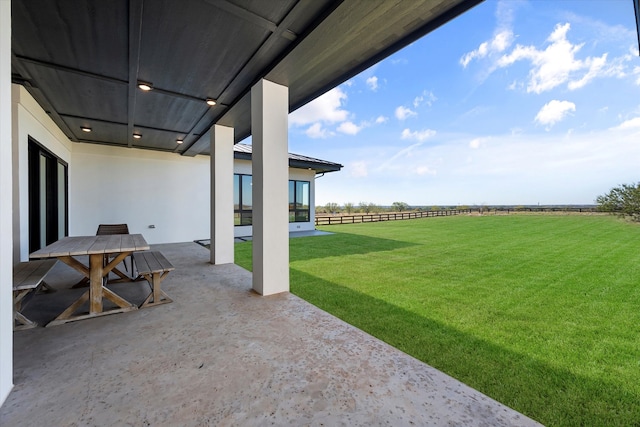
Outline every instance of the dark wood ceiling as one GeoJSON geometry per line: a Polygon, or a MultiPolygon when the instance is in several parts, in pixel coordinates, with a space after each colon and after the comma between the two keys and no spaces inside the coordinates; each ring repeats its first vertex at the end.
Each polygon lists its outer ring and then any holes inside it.
{"type": "Polygon", "coordinates": [[[234,127],[237,142],[250,134],[250,89],[261,77],[288,86],[292,111],[477,4],[481,0],[110,0],[59,0],[55,1],[12,1],[12,78],[15,83],[23,84],[71,141],[171,151],[190,156],[209,153],[208,130],[216,123],[234,127]],[[137,85],[140,81],[152,84],[153,90],[144,93],[137,85]],[[211,108],[205,101],[210,97],[218,103],[211,108]],[[81,127],[91,127],[91,133],[81,131],[81,127]]]}

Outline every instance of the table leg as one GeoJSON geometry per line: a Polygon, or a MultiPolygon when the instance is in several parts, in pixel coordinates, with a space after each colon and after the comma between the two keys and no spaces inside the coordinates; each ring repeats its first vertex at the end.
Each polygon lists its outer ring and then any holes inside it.
{"type": "Polygon", "coordinates": [[[89,269],[81,263],[69,256],[58,258],[80,272],[88,278],[89,284],[89,289],[77,300],[62,313],[52,321],[47,324],[47,327],[61,324],[73,321],[105,315],[125,312],[138,309],[137,307],[103,286],[103,279],[114,266],[113,261],[105,267],[103,254],[89,254],[89,269]],[[117,307],[108,309],[105,312],[103,304],[104,298],[114,303],[117,307]],[[74,314],[78,310],[88,302],[88,313],[80,314],[74,314]]]}
{"type": "Polygon", "coordinates": [[[13,291],[14,299],[14,305],[13,309],[14,315],[14,330],[19,330],[32,328],[38,326],[37,322],[32,321],[24,316],[21,312],[23,299],[31,292],[35,289],[26,289],[24,290],[13,291]]]}
{"type": "Polygon", "coordinates": [[[102,301],[103,297],[102,293],[103,285],[103,254],[90,254],[89,259],[90,269],[89,273],[90,285],[90,300],[89,313],[92,314],[103,312],[103,305],[102,301]]]}

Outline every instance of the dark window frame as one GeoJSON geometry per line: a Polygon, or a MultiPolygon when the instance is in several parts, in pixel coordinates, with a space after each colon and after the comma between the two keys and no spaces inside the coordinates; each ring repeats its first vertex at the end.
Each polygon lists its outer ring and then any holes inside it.
{"type": "Polygon", "coordinates": [[[29,238],[29,251],[32,252],[41,248],[43,239],[45,245],[55,242],[62,236],[68,236],[69,218],[68,164],[29,135],[28,140],[28,162],[29,238]],[[46,199],[45,218],[42,218],[41,203],[41,179],[45,175],[46,186],[44,195],[46,199]],[[58,166],[63,166],[63,194],[59,195],[58,166]],[[44,220],[45,224],[45,235],[41,236],[41,225],[44,220]],[[45,170],[41,169],[40,158],[45,158],[45,170]],[[62,211],[63,218],[60,218],[60,203],[63,203],[62,211]],[[61,195],[65,200],[60,200],[61,195]],[[62,223],[62,229],[59,228],[62,223]]]}
{"type": "MultiPolygon", "coordinates": [[[[289,223],[304,222],[311,222],[311,181],[299,180],[288,180],[289,191],[293,182],[293,196],[289,193],[289,223]],[[296,202],[298,197],[298,183],[306,184],[306,188],[308,204],[306,208],[301,206],[296,202]]],[[[246,209],[243,203],[243,180],[248,178],[252,180],[252,175],[239,173],[234,173],[234,226],[252,226],[252,209],[253,203],[251,203],[251,209],[246,209]],[[238,203],[236,204],[235,196],[236,194],[236,183],[238,186],[237,190],[238,198],[238,203]]]]}
{"type": "Polygon", "coordinates": [[[235,197],[235,187],[234,190],[234,226],[252,226],[252,209],[253,203],[251,202],[249,209],[245,208],[245,204],[243,202],[244,197],[243,192],[244,187],[243,182],[246,179],[250,179],[252,184],[252,175],[248,174],[244,174],[234,173],[234,187],[236,183],[236,176],[238,179],[238,202],[236,208],[235,197]]]}
{"type": "Polygon", "coordinates": [[[293,187],[294,193],[292,198],[289,194],[290,199],[289,208],[289,223],[306,222],[310,222],[311,220],[310,212],[311,204],[311,199],[310,195],[311,189],[311,182],[302,180],[289,180],[289,183],[293,183],[293,187]],[[307,184],[306,188],[307,196],[308,203],[306,209],[302,206],[299,207],[298,198],[298,183],[307,184]],[[293,203],[290,201],[293,200],[293,203]]]}

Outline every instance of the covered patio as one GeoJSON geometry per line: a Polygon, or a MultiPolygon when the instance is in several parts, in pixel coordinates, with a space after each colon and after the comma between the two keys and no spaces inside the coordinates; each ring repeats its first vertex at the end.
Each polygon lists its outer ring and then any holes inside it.
{"type": "MultiPolygon", "coordinates": [[[[176,268],[162,286],[175,301],[171,304],[57,326],[15,332],[14,389],[0,410],[0,425],[171,425],[194,426],[219,425],[435,425],[520,426],[539,425],[531,420],[429,366],[405,354],[288,293],[263,297],[252,291],[252,274],[234,264],[211,265],[207,248],[195,243],[153,245],[171,259],[176,268]]],[[[64,288],[80,275],[60,262],[46,279],[59,292],[35,298],[59,298],[72,291],[64,288]]],[[[119,285],[136,287],[144,285],[139,282],[119,285]]],[[[32,314],[38,308],[38,301],[34,300],[32,314]]]]}
{"type": "MultiPolygon", "coordinates": [[[[13,350],[12,272],[16,263],[29,261],[30,254],[67,236],[92,236],[99,224],[128,223],[132,234],[142,234],[150,245],[181,242],[211,236],[210,264],[222,266],[234,263],[233,145],[252,135],[253,259],[252,290],[264,296],[289,292],[288,255],[288,114],[480,3],[483,0],[355,1],[331,0],[282,0],[270,2],[247,0],[118,0],[113,2],[77,0],[34,3],[6,0],[0,3],[0,245],[0,403],[10,394],[20,370],[13,363],[27,361],[20,353],[20,337],[16,338],[16,359],[13,350]]],[[[264,327],[256,317],[244,317],[247,327],[264,327]]],[[[198,287],[217,283],[217,277],[204,275],[198,287]]],[[[268,322],[276,335],[284,332],[280,325],[268,322]]],[[[71,347],[82,347],[85,337],[80,335],[71,347]]],[[[47,360],[35,352],[33,361],[47,360]]],[[[35,340],[41,330],[26,335],[35,340]]],[[[212,292],[212,302],[221,297],[212,292]]]]}
{"type": "MultiPolygon", "coordinates": [[[[477,0],[363,1],[298,1],[190,0],[183,3],[163,0],[75,1],[34,3],[5,0],[0,5],[0,276],[0,425],[413,425],[528,425],[534,422],[289,294],[287,198],[288,114],[481,2],[477,0]],[[31,253],[66,236],[92,236],[98,223],[126,222],[172,262],[176,269],[162,284],[173,300],[171,304],[52,327],[13,332],[12,273],[17,262],[27,262],[31,253]],[[254,190],[253,275],[234,264],[233,191],[233,145],[252,135],[254,190]],[[210,235],[211,251],[191,241],[210,235]]],[[[59,292],[35,297],[28,310],[33,319],[45,323],[57,306],[48,303],[72,297],[78,274],[60,262],[46,279],[59,292]]],[[[120,290],[133,300],[142,282],[120,290]]]]}

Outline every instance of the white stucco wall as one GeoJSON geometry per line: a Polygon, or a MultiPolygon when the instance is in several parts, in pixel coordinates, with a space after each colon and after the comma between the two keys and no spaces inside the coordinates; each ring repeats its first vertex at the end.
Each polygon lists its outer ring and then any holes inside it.
{"type": "Polygon", "coordinates": [[[69,175],[70,200],[69,227],[70,235],[93,235],[100,223],[127,223],[131,233],[141,233],[150,244],[182,242],[205,238],[210,235],[209,205],[210,201],[209,158],[205,156],[187,157],[171,153],[87,144],[74,144],[69,175]]]}
{"type": "Polygon", "coordinates": [[[128,223],[132,233],[142,233],[149,243],[165,243],[189,241],[209,237],[209,158],[204,156],[183,157],[176,154],[137,149],[115,148],[100,145],[72,143],[22,86],[12,85],[14,194],[13,205],[18,214],[13,216],[13,237],[14,261],[28,261],[28,140],[30,136],[58,157],[68,163],[69,183],[69,235],[94,235],[99,223],[128,223]],[[148,225],[156,225],[153,230],[148,225]]]}

